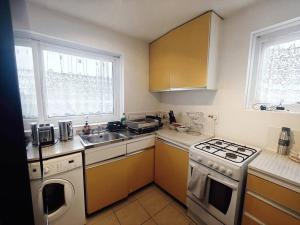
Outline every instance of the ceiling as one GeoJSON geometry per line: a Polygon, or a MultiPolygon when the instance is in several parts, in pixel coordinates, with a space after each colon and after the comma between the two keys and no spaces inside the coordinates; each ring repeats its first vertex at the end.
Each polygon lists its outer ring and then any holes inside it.
{"type": "Polygon", "coordinates": [[[260,0],[27,0],[43,6],[84,20],[102,26],[149,42],[157,38],[173,28],[199,15],[204,12],[212,9],[225,18],[231,14],[260,0]]]}

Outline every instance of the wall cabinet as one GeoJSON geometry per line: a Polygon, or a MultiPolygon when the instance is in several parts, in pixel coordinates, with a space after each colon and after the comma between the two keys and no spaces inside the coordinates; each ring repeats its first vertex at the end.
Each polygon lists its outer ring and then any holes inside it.
{"type": "Polygon", "coordinates": [[[88,215],[111,204],[126,197],[128,194],[128,163],[127,158],[124,157],[119,159],[89,166],[86,170],[86,191],[87,209],[88,215]]]}
{"type": "Polygon", "coordinates": [[[186,203],[187,180],[188,170],[188,152],[171,145],[162,140],[157,139],[155,145],[155,183],[157,184],[184,204],[186,203]]]}
{"type": "Polygon", "coordinates": [[[154,181],[154,148],[149,148],[142,151],[133,154],[128,156],[128,173],[129,187],[129,191],[130,193],[137,190],[146,185],[154,181]]]}
{"type": "Polygon", "coordinates": [[[212,89],[216,89],[216,65],[218,44],[219,26],[221,20],[214,12],[208,12],[172,30],[163,36],[151,43],[149,51],[150,58],[149,71],[149,81],[150,91],[157,92],[162,91],[188,89],[203,88],[212,89]]]}
{"type": "Polygon", "coordinates": [[[248,173],[246,191],[244,207],[244,213],[242,223],[244,225],[260,224],[281,225],[281,224],[298,225],[300,224],[300,195],[299,193],[269,181],[257,176],[248,173]]]}

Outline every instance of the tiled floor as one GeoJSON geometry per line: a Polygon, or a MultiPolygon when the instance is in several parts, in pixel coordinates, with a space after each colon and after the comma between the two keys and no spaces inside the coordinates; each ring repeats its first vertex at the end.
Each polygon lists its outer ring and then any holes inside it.
{"type": "Polygon", "coordinates": [[[92,216],[87,219],[87,225],[156,225],[196,225],[187,215],[187,210],[172,198],[156,186],[154,185],[150,185],[137,192],[132,194],[126,199],[107,208],[92,216]]]}

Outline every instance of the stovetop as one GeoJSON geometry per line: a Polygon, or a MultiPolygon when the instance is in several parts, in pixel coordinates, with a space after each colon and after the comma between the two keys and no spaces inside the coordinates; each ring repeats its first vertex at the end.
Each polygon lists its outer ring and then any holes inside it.
{"type": "Polygon", "coordinates": [[[248,163],[257,156],[261,149],[257,148],[248,146],[242,144],[238,144],[230,141],[218,138],[214,138],[209,140],[201,142],[192,146],[191,145],[189,156],[190,160],[203,165],[237,181],[242,179],[244,173],[246,172],[248,163]]]}
{"type": "Polygon", "coordinates": [[[243,162],[256,153],[257,153],[257,150],[253,148],[243,145],[238,144],[221,139],[213,139],[206,141],[196,145],[193,147],[200,150],[211,154],[229,161],[236,163],[241,163],[243,162]]]}

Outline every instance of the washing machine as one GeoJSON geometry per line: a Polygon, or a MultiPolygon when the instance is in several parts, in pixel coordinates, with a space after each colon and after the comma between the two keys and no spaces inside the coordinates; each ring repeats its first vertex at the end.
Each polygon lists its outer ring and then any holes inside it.
{"type": "Polygon", "coordinates": [[[83,176],[82,157],[82,153],[68,155],[46,160],[43,160],[43,167],[44,175],[43,180],[41,176],[40,163],[38,162],[29,163],[28,165],[30,178],[31,191],[34,214],[35,225],[82,225],[86,223],[85,218],[84,189],[83,176]]]}

